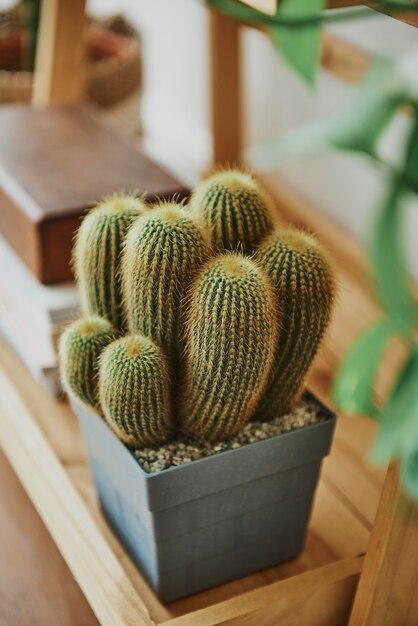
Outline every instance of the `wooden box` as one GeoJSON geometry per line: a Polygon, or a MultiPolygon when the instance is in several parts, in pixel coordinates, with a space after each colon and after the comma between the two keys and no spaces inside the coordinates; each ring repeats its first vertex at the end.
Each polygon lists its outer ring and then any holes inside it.
{"type": "Polygon", "coordinates": [[[37,110],[24,104],[0,107],[0,231],[39,280],[44,283],[52,283],[71,279],[70,256],[73,236],[82,215],[93,203],[105,195],[119,190],[132,191],[149,199],[170,197],[175,194],[184,196],[186,191],[181,184],[158,165],[135,149],[129,143],[95,120],[86,107],[60,105],[37,110]]]}

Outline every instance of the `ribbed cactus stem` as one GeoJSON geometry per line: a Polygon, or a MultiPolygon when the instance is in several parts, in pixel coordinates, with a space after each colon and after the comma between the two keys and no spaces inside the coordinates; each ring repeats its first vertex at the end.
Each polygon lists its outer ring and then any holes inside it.
{"type": "Polygon", "coordinates": [[[245,253],[251,253],[260,243],[263,238],[272,231],[274,222],[274,206],[272,200],[252,176],[239,170],[225,170],[217,173],[201,183],[194,192],[191,199],[191,208],[194,213],[201,216],[211,235],[212,245],[216,251],[236,250],[245,253]]]}
{"type": "Polygon", "coordinates": [[[169,374],[167,364],[161,349],[148,338],[138,334],[124,337],[111,344],[102,354],[100,370],[100,395],[102,408],[105,418],[118,437],[128,445],[137,446],[152,446],[166,441],[173,432],[169,392],[169,374]]]}
{"type": "Polygon", "coordinates": [[[280,318],[268,278],[251,259],[237,254],[227,253],[212,259],[202,270],[192,285],[187,316],[186,349],[186,370],[181,397],[180,421],[183,432],[210,440],[224,439],[233,436],[248,422],[265,388],[272,364],[280,318]]]}
{"type": "Polygon", "coordinates": [[[117,337],[117,333],[109,321],[96,316],[80,319],[70,324],[61,335],[59,343],[60,369],[63,386],[68,393],[72,394],[87,405],[92,407],[100,413],[100,403],[98,389],[99,358],[103,350],[117,337]]]}
{"type": "Polygon", "coordinates": [[[124,297],[130,332],[139,332],[153,339],[156,343],[164,348],[165,354],[171,358],[175,368],[180,350],[181,322],[181,308],[184,295],[195,273],[208,256],[209,248],[202,231],[183,206],[173,203],[163,203],[143,217],[133,226],[127,238],[123,259],[124,297]]]}
{"type": "Polygon", "coordinates": [[[253,419],[268,420],[287,412],[298,399],[302,391],[308,371],[330,321],[336,290],[334,273],[327,254],[314,237],[296,229],[283,229],[275,233],[266,240],[255,255],[256,260],[269,276],[276,290],[276,298],[283,311],[283,325],[277,341],[275,364],[272,370],[267,389],[253,419]]]}
{"type": "Polygon", "coordinates": [[[83,312],[87,315],[95,314],[107,318],[117,329],[124,329],[124,314],[122,302],[122,294],[120,270],[121,253],[127,232],[134,221],[147,210],[144,202],[130,195],[115,195],[105,199],[89,212],[83,220],[77,234],[73,257],[75,272],[79,287],[83,312]]]}

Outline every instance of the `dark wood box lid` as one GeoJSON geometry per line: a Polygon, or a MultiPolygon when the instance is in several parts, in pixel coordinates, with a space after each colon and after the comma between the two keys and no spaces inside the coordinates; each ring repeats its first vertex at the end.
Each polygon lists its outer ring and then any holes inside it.
{"type": "Polygon", "coordinates": [[[187,192],[179,182],[157,164],[134,148],[129,142],[96,120],[87,107],[61,105],[38,109],[25,105],[0,106],[0,231],[28,266],[42,282],[50,283],[70,279],[72,274],[69,265],[72,240],[81,216],[93,203],[105,195],[121,190],[134,192],[149,199],[170,197],[176,194],[184,196],[187,192]]]}

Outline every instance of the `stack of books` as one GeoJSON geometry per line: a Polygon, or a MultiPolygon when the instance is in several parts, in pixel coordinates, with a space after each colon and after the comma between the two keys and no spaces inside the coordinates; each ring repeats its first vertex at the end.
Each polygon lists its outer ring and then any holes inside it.
{"type": "Polygon", "coordinates": [[[79,315],[79,303],[77,291],[74,283],[69,281],[52,285],[44,285],[31,273],[4,238],[0,236],[0,332],[21,358],[36,380],[54,395],[61,395],[57,355],[57,340],[64,326],[79,315]]]}

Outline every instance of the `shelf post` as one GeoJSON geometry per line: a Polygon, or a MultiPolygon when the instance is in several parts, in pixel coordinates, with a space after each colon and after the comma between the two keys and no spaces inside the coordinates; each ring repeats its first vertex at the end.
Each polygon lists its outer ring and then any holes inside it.
{"type": "Polygon", "coordinates": [[[242,109],[241,100],[241,66],[240,43],[240,26],[239,22],[212,9],[210,13],[210,39],[212,126],[213,140],[213,160],[216,165],[238,164],[240,158],[241,146],[242,109]]]}
{"type": "Polygon", "coordinates": [[[42,105],[57,102],[79,102],[83,97],[83,69],[85,14],[85,0],[43,0],[41,6],[40,24],[36,57],[33,94],[32,101],[34,105],[42,105]]]}
{"type": "Polygon", "coordinates": [[[418,505],[405,497],[400,484],[398,465],[393,462],[388,468],[376,517],[352,610],[349,626],[415,626],[418,622],[418,505]]]}

